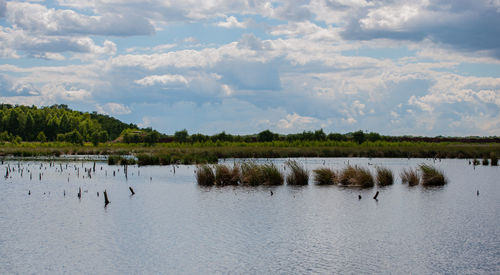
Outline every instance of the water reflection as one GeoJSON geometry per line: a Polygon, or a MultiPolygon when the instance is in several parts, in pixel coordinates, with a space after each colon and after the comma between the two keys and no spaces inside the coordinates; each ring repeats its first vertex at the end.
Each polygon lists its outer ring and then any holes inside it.
{"type": "MultiPolygon", "coordinates": [[[[376,165],[382,165],[394,171],[395,185],[362,189],[334,186],[247,186],[203,187],[195,184],[194,166],[177,166],[174,173],[171,166],[129,167],[127,178],[122,167],[111,167],[99,161],[93,173],[93,162],[72,162],[52,163],[7,161],[0,167],[0,171],[15,168],[0,184],[0,273],[188,273],[406,273],[409,269],[413,273],[499,273],[500,221],[497,214],[500,207],[498,180],[500,173],[499,167],[470,167],[466,160],[445,160],[436,163],[449,178],[449,184],[441,187],[406,186],[402,184],[399,175],[401,170],[430,160],[386,159],[301,159],[310,170],[323,165],[339,170],[349,164],[367,166],[373,173],[376,165]],[[104,209],[103,190],[108,192],[111,203],[104,209]],[[81,199],[76,198],[80,187],[82,191],[81,199]],[[372,198],[379,191],[378,201],[372,198]],[[136,192],[132,197],[129,186],[136,192]],[[92,169],[91,178],[86,169],[92,169]]],[[[286,160],[274,160],[280,168],[286,160]]]]}

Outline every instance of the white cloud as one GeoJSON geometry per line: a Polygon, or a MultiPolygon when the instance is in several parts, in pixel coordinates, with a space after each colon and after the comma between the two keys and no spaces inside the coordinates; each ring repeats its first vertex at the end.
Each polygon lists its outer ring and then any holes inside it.
{"type": "Polygon", "coordinates": [[[72,10],[65,10],[49,8],[39,4],[16,2],[7,2],[7,20],[13,25],[28,32],[37,34],[60,35],[86,35],[90,34],[127,36],[132,35],[149,35],[154,33],[154,29],[147,19],[130,14],[124,15],[109,13],[97,16],[89,16],[80,14],[72,10]]]}
{"type": "Polygon", "coordinates": [[[163,75],[153,75],[145,77],[141,79],[133,81],[137,84],[144,86],[150,86],[154,85],[159,84],[163,86],[172,86],[187,85],[189,82],[184,76],[180,75],[174,75],[167,74],[163,75]]]}
{"type": "Polygon", "coordinates": [[[113,102],[108,102],[110,103],[102,104],[96,104],[97,111],[100,113],[110,115],[121,115],[130,114],[131,112],[130,108],[122,104],[113,102]]]}
{"type": "Polygon", "coordinates": [[[287,129],[287,130],[294,129],[301,129],[310,128],[311,123],[312,124],[317,124],[317,119],[313,118],[314,117],[301,116],[295,113],[291,114],[287,114],[285,118],[281,119],[277,122],[277,127],[282,130],[287,129]]]}
{"type": "Polygon", "coordinates": [[[226,21],[220,22],[219,21],[216,25],[220,27],[227,28],[247,28],[248,26],[248,21],[244,22],[239,22],[236,17],[232,16],[230,16],[226,18],[226,21]]]}

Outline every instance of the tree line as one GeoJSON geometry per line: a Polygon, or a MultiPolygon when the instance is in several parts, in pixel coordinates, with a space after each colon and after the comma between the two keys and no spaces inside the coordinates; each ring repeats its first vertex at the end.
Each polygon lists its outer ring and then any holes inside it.
{"type": "Polygon", "coordinates": [[[126,129],[137,129],[138,127],[133,124],[126,124],[116,119],[106,115],[94,113],[87,113],[71,110],[65,105],[53,105],[49,107],[23,106],[20,105],[0,104],[0,141],[20,142],[21,141],[58,141],[75,143],[92,142],[94,143],[105,142],[116,139],[126,129]]]}
{"type": "Polygon", "coordinates": [[[486,142],[500,142],[500,138],[496,137],[440,137],[384,136],[374,132],[357,131],[346,133],[325,133],[322,129],[286,135],[275,133],[269,130],[265,130],[253,135],[234,135],[223,132],[212,135],[206,135],[198,133],[190,135],[186,129],[177,131],[172,135],[162,134],[150,128],[140,128],[134,124],[126,124],[115,118],[94,112],[90,113],[71,110],[67,105],[53,105],[49,107],[43,107],[0,104],[0,141],[18,142],[25,141],[37,141],[42,142],[51,141],[70,142],[76,144],[82,144],[87,141],[96,144],[103,142],[114,141],[128,143],[138,143],[153,144],[159,142],[197,143],[214,142],[265,142],[284,141],[288,142],[307,141],[349,141],[361,144],[367,141],[374,142],[378,141],[397,142],[405,141],[414,142],[463,142],[467,143],[486,142]]]}

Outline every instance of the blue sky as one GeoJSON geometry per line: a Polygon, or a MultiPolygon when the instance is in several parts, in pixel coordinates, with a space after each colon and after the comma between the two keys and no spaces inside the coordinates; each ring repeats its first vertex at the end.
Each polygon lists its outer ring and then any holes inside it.
{"type": "Polygon", "coordinates": [[[251,134],[267,129],[280,133],[292,133],[323,128],[325,132],[373,131],[391,135],[478,135],[483,136],[500,135],[500,0],[458,1],[371,1],[365,0],[253,1],[164,1],[96,0],[8,1],[0,0],[0,101],[6,103],[45,106],[55,104],[66,104],[75,109],[109,114],[125,121],[171,133],[185,128],[191,133],[215,134],[224,131],[235,134],[251,134]]]}

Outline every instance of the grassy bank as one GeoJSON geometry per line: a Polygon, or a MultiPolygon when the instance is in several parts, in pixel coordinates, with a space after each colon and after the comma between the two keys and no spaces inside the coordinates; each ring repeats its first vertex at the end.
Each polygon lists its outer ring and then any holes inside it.
{"type": "Polygon", "coordinates": [[[274,142],[257,142],[253,143],[235,142],[173,143],[162,143],[154,145],[117,143],[105,143],[95,146],[90,143],[79,146],[68,143],[52,142],[48,143],[26,142],[17,144],[11,143],[0,144],[0,156],[32,157],[37,156],[82,155],[134,155],[138,158],[138,162],[143,165],[181,163],[185,164],[204,163],[216,163],[218,159],[229,158],[277,158],[300,157],[379,157],[392,158],[397,157],[426,158],[481,158],[500,155],[500,143],[492,143],[479,144],[446,142],[440,143],[412,142],[389,142],[381,141],[358,144],[354,142],[344,141],[311,141],[297,142],[276,141],[274,142]]]}

